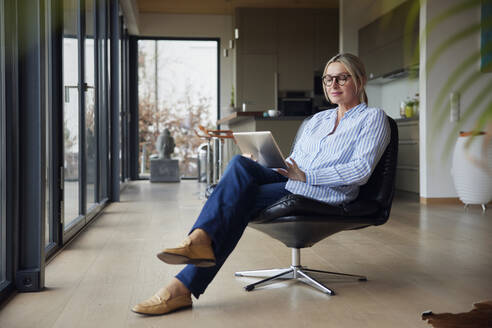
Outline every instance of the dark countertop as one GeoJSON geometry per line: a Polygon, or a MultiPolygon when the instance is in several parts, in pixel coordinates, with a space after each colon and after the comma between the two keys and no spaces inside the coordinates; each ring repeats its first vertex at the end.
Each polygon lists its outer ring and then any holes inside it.
{"type": "Polygon", "coordinates": [[[417,122],[419,121],[419,117],[417,116],[418,117],[404,118],[398,118],[394,119],[397,123],[400,122],[411,122],[415,121],[417,122]]]}
{"type": "Polygon", "coordinates": [[[261,116],[264,112],[255,112],[249,111],[251,112],[234,112],[227,116],[217,121],[217,125],[228,123],[230,123],[230,121],[235,120],[242,118],[246,118],[257,117],[261,116]]]}

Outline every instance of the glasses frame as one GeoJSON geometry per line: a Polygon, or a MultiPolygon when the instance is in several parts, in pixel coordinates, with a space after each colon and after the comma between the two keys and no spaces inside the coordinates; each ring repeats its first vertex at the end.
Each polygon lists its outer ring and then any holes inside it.
{"type": "Polygon", "coordinates": [[[322,81],[325,86],[329,87],[333,86],[333,85],[336,80],[336,83],[340,86],[341,86],[345,85],[348,80],[351,76],[351,74],[344,74],[346,73],[332,76],[327,74],[327,75],[322,76],[322,81]],[[330,83],[326,81],[326,79],[329,75],[332,79],[332,80],[330,83]],[[340,79],[341,77],[345,77],[345,79],[340,79]]]}

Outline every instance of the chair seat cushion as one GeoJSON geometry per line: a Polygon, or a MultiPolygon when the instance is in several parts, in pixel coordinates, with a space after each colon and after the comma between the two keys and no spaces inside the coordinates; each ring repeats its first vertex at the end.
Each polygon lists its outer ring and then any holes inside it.
{"type": "Polygon", "coordinates": [[[344,218],[365,217],[364,221],[370,221],[372,214],[377,215],[380,208],[378,202],[370,200],[358,200],[352,203],[339,205],[332,205],[313,199],[298,195],[293,194],[284,197],[275,203],[266,208],[253,220],[255,224],[264,223],[274,223],[271,221],[279,220],[284,221],[284,219],[297,217],[303,221],[309,220],[316,221],[320,221],[344,218]]]}
{"type": "Polygon", "coordinates": [[[299,195],[292,194],[284,197],[275,203],[263,210],[250,224],[251,227],[267,234],[283,243],[288,247],[299,248],[309,247],[328,236],[341,231],[365,228],[379,223],[378,219],[380,216],[380,207],[376,201],[366,200],[358,200],[352,203],[343,205],[332,205],[299,195]]]}
{"type": "Polygon", "coordinates": [[[372,225],[372,221],[366,218],[352,217],[330,217],[329,219],[319,216],[314,217],[294,216],[285,216],[266,222],[250,222],[249,226],[254,229],[258,230],[278,240],[283,243],[288,247],[295,248],[301,248],[310,247],[319,241],[331,235],[341,231],[361,229],[372,225]]]}

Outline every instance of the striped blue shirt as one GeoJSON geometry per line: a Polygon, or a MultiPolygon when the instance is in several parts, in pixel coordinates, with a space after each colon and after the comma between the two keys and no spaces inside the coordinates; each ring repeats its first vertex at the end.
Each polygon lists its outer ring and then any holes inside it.
{"type": "Polygon", "coordinates": [[[359,192],[359,187],[367,182],[390,140],[390,127],[385,113],[382,109],[369,107],[364,102],[346,112],[340,121],[334,133],[330,134],[334,129],[337,117],[337,109],[327,110],[316,114],[307,122],[302,134],[296,143],[292,153],[289,157],[294,159],[306,176],[306,182],[297,181],[289,179],[285,187],[290,192],[312,198],[332,204],[348,203],[356,198],[359,192]]]}

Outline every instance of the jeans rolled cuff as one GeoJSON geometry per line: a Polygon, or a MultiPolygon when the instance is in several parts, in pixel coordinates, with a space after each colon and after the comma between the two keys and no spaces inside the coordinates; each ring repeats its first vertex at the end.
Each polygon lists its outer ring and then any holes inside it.
{"type": "Polygon", "coordinates": [[[180,272],[174,277],[177,279],[182,283],[183,283],[196,299],[199,299],[199,297],[204,291],[199,290],[193,286],[193,284],[187,278],[187,277],[180,272]]]}

